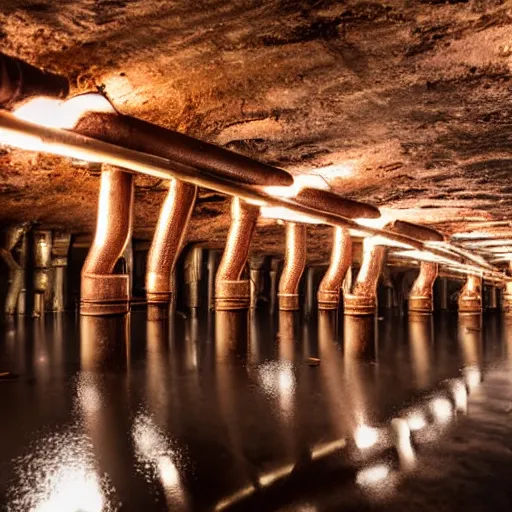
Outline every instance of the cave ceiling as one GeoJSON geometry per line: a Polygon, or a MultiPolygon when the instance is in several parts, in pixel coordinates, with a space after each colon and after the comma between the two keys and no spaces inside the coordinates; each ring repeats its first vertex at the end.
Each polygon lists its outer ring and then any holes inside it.
{"type": "MultiPolygon", "coordinates": [[[[319,172],[335,190],[348,197],[370,202],[403,219],[434,225],[447,234],[476,229],[498,229],[505,234],[512,230],[506,222],[512,218],[512,1],[495,0],[441,1],[392,0],[385,2],[327,1],[72,0],[2,0],[0,10],[2,51],[68,76],[74,92],[101,90],[108,95],[118,110],[229,148],[296,173],[319,172]]],[[[26,220],[57,229],[86,233],[94,229],[98,174],[60,158],[5,149],[0,156],[0,222],[26,220]]],[[[202,190],[189,239],[222,243],[229,220],[227,200],[215,193],[202,190]]],[[[165,192],[165,184],[141,176],[137,182],[135,236],[149,239],[165,192]]],[[[256,243],[276,251],[278,227],[262,225],[256,243]]],[[[312,250],[324,251],[327,230],[318,228],[313,231],[312,250]]]]}

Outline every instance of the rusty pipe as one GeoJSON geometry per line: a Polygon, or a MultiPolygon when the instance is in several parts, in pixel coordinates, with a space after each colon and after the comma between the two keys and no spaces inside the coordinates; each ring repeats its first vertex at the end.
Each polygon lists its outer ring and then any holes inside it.
{"type": "Polygon", "coordinates": [[[88,315],[117,314],[128,312],[130,295],[129,284],[129,276],[125,274],[113,274],[114,267],[122,254],[132,234],[134,188],[133,175],[115,167],[104,165],[102,168],[96,231],[94,240],[82,269],[81,296],[81,314],[88,315]]]}
{"type": "Polygon", "coordinates": [[[215,145],[201,141],[180,133],[128,116],[113,112],[87,112],[79,120],[73,129],[76,133],[145,153],[152,154],[171,160],[179,164],[189,166],[216,175],[220,175],[234,180],[241,183],[266,186],[287,186],[293,183],[293,177],[283,170],[254,160],[250,158],[215,145]]]}
{"type": "Polygon", "coordinates": [[[299,309],[299,296],[298,291],[300,280],[306,265],[306,225],[292,222],[286,223],[286,235],[284,264],[279,284],[278,298],[279,302],[279,310],[284,311],[295,311],[299,309]]]}
{"type": "Polygon", "coordinates": [[[352,290],[351,294],[347,294],[344,300],[344,311],[346,315],[353,316],[358,316],[373,315],[376,310],[376,293],[378,281],[386,253],[386,247],[381,245],[376,245],[372,237],[363,239],[363,256],[362,263],[352,290]]]}
{"type": "Polygon", "coordinates": [[[481,277],[476,275],[468,275],[465,283],[459,295],[458,302],[458,310],[460,315],[481,314],[482,309],[481,277]]]}
{"type": "Polygon", "coordinates": [[[216,309],[225,310],[248,309],[250,299],[250,288],[248,280],[241,280],[241,276],[247,261],[252,237],[259,215],[259,207],[245,202],[234,196],[231,205],[231,223],[224,252],[217,271],[215,296],[216,309]]]}
{"type": "Polygon", "coordinates": [[[420,264],[420,271],[410,290],[408,307],[409,311],[409,315],[417,316],[428,315],[433,312],[433,289],[434,283],[438,275],[439,267],[438,263],[422,261],[420,264]]]}
{"type": "Polygon", "coordinates": [[[339,305],[342,285],[349,267],[352,261],[352,242],[349,230],[344,228],[336,227],[334,230],[334,234],[330,264],[320,284],[318,292],[318,308],[321,310],[328,310],[337,309],[339,305]]]}
{"type": "Polygon", "coordinates": [[[177,180],[170,180],[169,191],[161,209],[159,218],[149,252],[147,261],[146,288],[149,318],[150,309],[162,309],[162,305],[168,308],[172,299],[171,278],[179,253],[186,235],[188,226],[193,210],[197,193],[197,187],[193,185],[177,180]]]}
{"type": "Polygon", "coordinates": [[[69,88],[68,80],[64,77],[50,72],[44,71],[25,62],[19,59],[0,53],[0,107],[10,109],[18,103],[28,98],[37,96],[64,97],[68,94],[69,88]]]}

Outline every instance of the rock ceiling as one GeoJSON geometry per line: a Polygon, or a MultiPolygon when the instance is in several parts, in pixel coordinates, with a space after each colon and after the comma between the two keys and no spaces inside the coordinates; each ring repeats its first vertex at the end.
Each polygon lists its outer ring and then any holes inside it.
{"type": "MultiPolygon", "coordinates": [[[[74,92],[103,89],[120,111],[196,136],[295,172],[321,172],[337,192],[392,210],[397,217],[435,225],[448,234],[478,227],[478,223],[512,219],[512,153],[512,1],[499,0],[390,0],[386,2],[267,0],[9,0],[0,6],[2,51],[69,76],[74,92]]],[[[94,225],[98,178],[86,169],[72,166],[64,159],[6,150],[0,155],[0,221],[38,220],[42,225],[89,233],[94,225]]],[[[228,221],[226,200],[204,190],[194,216],[190,239],[221,243],[228,221]]],[[[147,238],[155,223],[164,192],[162,185],[149,178],[138,178],[135,235],[147,238]]],[[[261,236],[281,229],[263,226],[256,243],[271,249],[276,237],[261,236]]],[[[326,231],[317,228],[312,247],[323,248],[326,231]]]]}

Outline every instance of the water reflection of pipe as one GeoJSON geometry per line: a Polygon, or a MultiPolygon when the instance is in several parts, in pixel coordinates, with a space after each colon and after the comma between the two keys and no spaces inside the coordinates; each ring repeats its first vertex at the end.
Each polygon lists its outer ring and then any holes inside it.
{"type": "Polygon", "coordinates": [[[249,280],[240,280],[247,261],[252,237],[259,215],[259,207],[245,202],[234,196],[231,205],[231,223],[225,249],[216,275],[216,310],[234,310],[245,309],[249,308],[250,292],[249,280]]]}
{"type": "Polygon", "coordinates": [[[192,214],[197,193],[197,187],[178,180],[171,180],[168,193],[161,209],[159,218],[148,255],[146,279],[146,286],[148,306],[148,319],[156,319],[169,315],[169,307],[172,298],[171,277],[183,242],[187,232],[188,224],[192,214]]]}
{"type": "Polygon", "coordinates": [[[386,253],[386,248],[381,245],[376,245],[374,240],[370,237],[363,240],[363,257],[360,269],[353,287],[351,294],[347,294],[344,299],[344,309],[345,315],[374,315],[376,311],[376,293],[377,285],[386,253]]]}
{"type": "Polygon", "coordinates": [[[306,265],[306,225],[291,222],[287,222],[286,227],[285,258],[284,265],[279,284],[279,290],[278,294],[279,304],[279,309],[286,311],[295,311],[299,310],[299,297],[298,290],[301,277],[306,265]]]}
{"type": "Polygon", "coordinates": [[[133,210],[134,188],[133,175],[117,168],[103,165],[102,169],[99,198],[96,232],[94,240],[82,269],[81,292],[81,314],[88,315],[122,314],[128,312],[130,295],[128,274],[113,274],[114,267],[121,256],[131,236],[133,221],[133,210]]]}
{"type": "Polygon", "coordinates": [[[419,316],[424,315],[430,315],[433,311],[434,307],[433,294],[433,286],[438,274],[438,263],[426,262],[420,262],[420,270],[418,275],[412,286],[409,296],[409,315],[419,316]]]}
{"type": "Polygon", "coordinates": [[[426,389],[430,382],[430,377],[432,353],[433,331],[433,320],[430,316],[413,316],[409,318],[409,343],[411,351],[411,359],[413,371],[416,381],[416,385],[418,389],[426,389]]]}
{"type": "Polygon", "coordinates": [[[464,363],[466,367],[475,367],[479,368],[481,365],[483,348],[482,345],[482,315],[472,314],[470,315],[463,315],[459,317],[458,326],[458,337],[463,356],[464,363]]]}

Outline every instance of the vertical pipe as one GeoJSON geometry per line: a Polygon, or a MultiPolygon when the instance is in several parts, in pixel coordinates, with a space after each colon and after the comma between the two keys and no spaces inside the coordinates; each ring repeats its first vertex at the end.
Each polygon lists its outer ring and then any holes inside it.
{"type": "Polygon", "coordinates": [[[421,262],[419,274],[413,284],[409,296],[409,315],[414,315],[419,316],[432,314],[434,308],[433,293],[433,286],[438,274],[438,264],[431,262],[421,262]]]}
{"type": "Polygon", "coordinates": [[[113,274],[114,267],[126,248],[132,233],[134,188],[133,175],[115,167],[103,165],[101,177],[96,231],[94,240],[82,270],[81,295],[81,315],[99,315],[122,314],[129,312],[129,276],[125,274],[113,274]]]}
{"type": "Polygon", "coordinates": [[[55,234],[53,239],[52,256],[53,277],[52,284],[52,293],[50,299],[50,303],[49,307],[52,312],[64,312],[66,305],[66,273],[69,249],[71,237],[69,234],[55,234]]]}
{"type": "Polygon", "coordinates": [[[335,227],[330,265],[320,285],[318,293],[318,306],[320,310],[338,309],[340,303],[341,291],[345,277],[352,261],[352,242],[348,228],[335,227]]]}
{"type": "Polygon", "coordinates": [[[251,240],[259,214],[259,207],[245,202],[238,197],[234,197],[231,204],[231,214],[232,220],[224,252],[216,275],[216,309],[230,311],[228,310],[248,309],[250,301],[250,288],[248,280],[241,280],[241,276],[247,261],[251,240]]]}
{"type": "Polygon", "coordinates": [[[502,307],[504,314],[508,317],[512,317],[512,280],[510,280],[505,283],[504,293],[503,291],[502,307]]]}
{"type": "Polygon", "coordinates": [[[496,286],[492,285],[489,288],[489,302],[488,309],[493,310],[499,309],[498,308],[498,291],[496,286]]]}
{"type": "Polygon", "coordinates": [[[51,251],[52,253],[52,235],[51,231],[36,231],[34,235],[34,265],[35,269],[34,276],[34,300],[32,316],[37,317],[44,315],[45,305],[45,296],[50,285],[51,251]]]}
{"type": "Polygon", "coordinates": [[[258,255],[253,255],[249,260],[250,286],[250,309],[257,309],[258,300],[262,284],[262,269],[264,262],[264,256],[258,255]]]}
{"type": "Polygon", "coordinates": [[[186,236],[188,226],[193,210],[197,193],[197,187],[178,180],[171,180],[167,196],[162,206],[151,246],[148,255],[146,282],[146,287],[148,307],[148,318],[155,319],[160,318],[160,313],[168,312],[172,298],[171,279],[181,247],[186,236]]]}
{"type": "Polygon", "coordinates": [[[298,291],[300,280],[306,265],[306,225],[290,222],[286,224],[286,231],[285,254],[284,265],[279,284],[279,290],[278,294],[279,304],[279,309],[283,311],[294,311],[299,310],[299,296],[298,291]]]}
{"type": "Polygon", "coordinates": [[[270,313],[273,314],[275,313],[277,300],[278,280],[279,269],[281,261],[279,258],[272,258],[270,262],[270,266],[269,277],[270,281],[269,298],[269,305],[270,313]]]}
{"type": "Polygon", "coordinates": [[[186,289],[187,307],[194,317],[195,316],[200,305],[200,284],[202,276],[203,249],[197,245],[191,248],[186,257],[184,265],[184,269],[186,289]]]}
{"type": "Polygon", "coordinates": [[[213,250],[209,250],[208,253],[207,267],[208,277],[208,295],[207,299],[208,303],[208,310],[210,311],[214,310],[215,306],[215,276],[217,271],[218,263],[218,255],[217,251],[213,250]]]}
{"type": "Polygon", "coordinates": [[[466,282],[461,291],[458,299],[459,313],[461,315],[481,314],[482,310],[481,278],[482,277],[474,275],[468,275],[466,282]]]}
{"type": "Polygon", "coordinates": [[[441,311],[447,311],[449,306],[448,299],[448,280],[445,276],[440,279],[440,301],[439,306],[441,311]]]}
{"type": "Polygon", "coordinates": [[[308,266],[306,273],[305,301],[304,304],[305,314],[306,318],[310,318],[313,313],[314,307],[314,298],[315,276],[315,272],[316,268],[313,266],[308,266]]]}
{"type": "Polygon", "coordinates": [[[344,300],[344,311],[346,315],[357,316],[374,315],[376,311],[376,291],[380,273],[385,259],[386,252],[386,248],[380,245],[376,245],[372,238],[365,238],[363,242],[363,256],[361,266],[358,274],[351,294],[347,294],[344,300]]]}

